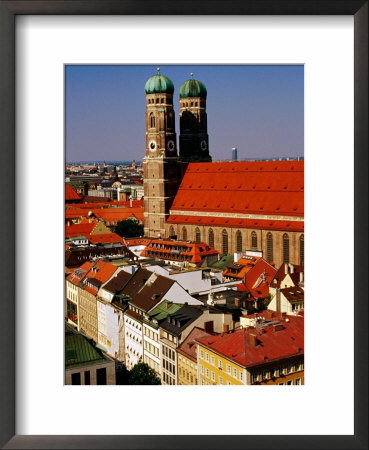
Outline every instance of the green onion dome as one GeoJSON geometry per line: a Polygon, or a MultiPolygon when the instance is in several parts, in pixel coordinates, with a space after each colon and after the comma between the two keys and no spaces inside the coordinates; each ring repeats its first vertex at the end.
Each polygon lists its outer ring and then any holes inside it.
{"type": "MultiPolygon", "coordinates": [[[[199,97],[207,99],[206,98],[207,94],[207,90],[204,84],[201,82],[192,78],[183,83],[180,88],[179,93],[179,98],[199,97]]],[[[190,75],[193,76],[193,74],[190,75]]]]}
{"type": "Polygon", "coordinates": [[[172,81],[167,77],[161,74],[160,73],[160,69],[156,69],[158,70],[158,74],[153,76],[148,79],[145,85],[145,94],[164,93],[173,93],[174,91],[174,86],[172,81]]]}

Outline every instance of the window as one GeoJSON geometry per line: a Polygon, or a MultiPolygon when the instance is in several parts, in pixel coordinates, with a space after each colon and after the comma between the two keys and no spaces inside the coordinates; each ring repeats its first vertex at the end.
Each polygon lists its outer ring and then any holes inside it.
{"type": "Polygon", "coordinates": [[[283,236],[283,262],[285,263],[289,263],[289,238],[287,234],[285,233],[283,236]]]}
{"type": "Polygon", "coordinates": [[[295,365],[295,371],[297,371],[301,370],[301,366],[300,362],[296,362],[295,365]]]}
{"type": "Polygon", "coordinates": [[[80,385],[81,383],[81,375],[79,372],[77,373],[72,374],[71,379],[72,385],[80,385]]]}
{"type": "Polygon", "coordinates": [[[173,226],[171,226],[169,230],[169,235],[170,237],[175,235],[175,232],[173,226]]]}
{"type": "Polygon", "coordinates": [[[211,375],[211,380],[214,381],[215,381],[215,374],[212,370],[211,375]]]}
{"type": "Polygon", "coordinates": [[[200,350],[200,359],[204,359],[204,351],[202,350],[200,350]]]}
{"type": "Polygon", "coordinates": [[[287,372],[288,374],[292,372],[292,364],[288,364],[287,368],[287,372]]]}
{"type": "Polygon", "coordinates": [[[229,375],[231,372],[231,368],[229,364],[228,363],[226,367],[226,371],[229,375]]]}
{"type": "Polygon", "coordinates": [[[219,360],[219,369],[221,369],[221,371],[223,367],[222,363],[222,360],[219,360]]]}
{"type": "Polygon", "coordinates": [[[195,233],[195,242],[197,242],[197,243],[201,242],[201,236],[200,229],[197,227],[196,226],[195,233]]]}
{"type": "Polygon", "coordinates": [[[96,372],[97,385],[106,385],[107,383],[106,368],[99,368],[101,369],[97,369],[96,372]]]}
{"type": "Polygon", "coordinates": [[[152,113],[150,116],[150,126],[151,128],[155,128],[155,117],[152,113]]]}
{"type": "Polygon", "coordinates": [[[236,378],[237,378],[237,370],[235,367],[233,370],[233,377],[236,378]]]}
{"type": "Polygon", "coordinates": [[[185,242],[187,239],[187,231],[186,227],[183,227],[182,232],[182,237],[185,242]]]}
{"type": "Polygon", "coordinates": [[[226,230],[223,230],[222,233],[222,250],[223,254],[228,254],[228,234],[226,230]]]}
{"type": "Polygon", "coordinates": [[[214,233],[212,229],[209,229],[208,236],[209,245],[212,247],[214,247],[214,233]]]}
{"type": "Polygon", "coordinates": [[[237,252],[241,252],[242,250],[242,235],[240,231],[238,230],[236,234],[236,250],[237,252]]]}
{"type": "Polygon", "coordinates": [[[270,375],[272,378],[276,377],[276,369],[274,368],[273,367],[270,371],[270,375]]]}
{"type": "Polygon", "coordinates": [[[257,249],[257,235],[255,231],[254,230],[251,234],[251,245],[252,249],[257,249]]]}
{"type": "Polygon", "coordinates": [[[206,374],[206,378],[209,378],[209,369],[206,369],[205,376],[206,374]]]}
{"type": "Polygon", "coordinates": [[[241,370],[239,373],[239,379],[242,383],[243,379],[243,373],[241,370]]]}
{"type": "Polygon", "coordinates": [[[223,377],[220,376],[219,379],[219,383],[217,384],[222,385],[223,385],[223,377]]]}
{"type": "Polygon", "coordinates": [[[213,356],[211,356],[211,365],[215,365],[215,357],[213,356]]]}
{"type": "Polygon", "coordinates": [[[270,262],[272,262],[274,257],[273,254],[273,237],[272,233],[268,233],[267,236],[267,260],[270,262]]]}
{"type": "Polygon", "coordinates": [[[200,370],[201,374],[204,374],[204,367],[202,366],[200,366],[200,370]]]}
{"type": "Polygon", "coordinates": [[[279,385],[284,385],[283,381],[282,383],[279,383],[279,385]]]}
{"type": "Polygon", "coordinates": [[[300,265],[304,266],[304,235],[301,235],[300,238],[299,242],[300,246],[300,265]]]}
{"type": "Polygon", "coordinates": [[[293,384],[292,380],[288,380],[290,381],[287,381],[287,385],[292,385],[293,384]]]}
{"type": "Polygon", "coordinates": [[[205,359],[208,363],[209,359],[209,354],[207,353],[205,353],[205,359]]]}
{"type": "Polygon", "coordinates": [[[284,366],[280,366],[279,370],[279,374],[280,376],[284,374],[284,366]]]}
{"type": "Polygon", "coordinates": [[[263,370],[262,373],[262,379],[265,380],[268,378],[268,372],[265,370],[263,370]]]}

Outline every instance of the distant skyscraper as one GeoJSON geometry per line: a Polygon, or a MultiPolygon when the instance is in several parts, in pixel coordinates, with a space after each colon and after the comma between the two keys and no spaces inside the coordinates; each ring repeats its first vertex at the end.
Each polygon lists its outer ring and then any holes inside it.
{"type": "Polygon", "coordinates": [[[232,161],[237,161],[238,159],[238,157],[237,148],[233,147],[232,150],[232,161]]]}

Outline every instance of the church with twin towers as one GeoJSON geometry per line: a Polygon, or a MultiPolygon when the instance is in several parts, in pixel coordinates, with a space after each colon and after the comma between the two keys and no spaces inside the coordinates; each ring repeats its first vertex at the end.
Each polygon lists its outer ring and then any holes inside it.
{"type": "Polygon", "coordinates": [[[147,237],[205,242],[223,254],[252,250],[261,252],[265,259],[278,265],[283,262],[304,265],[304,161],[213,162],[210,155],[206,105],[207,93],[206,86],[192,75],[179,87],[179,133],[178,146],[175,126],[174,83],[157,68],[157,73],[148,79],[145,86],[146,102],[146,153],[143,161],[144,171],[144,233],[147,237]]]}

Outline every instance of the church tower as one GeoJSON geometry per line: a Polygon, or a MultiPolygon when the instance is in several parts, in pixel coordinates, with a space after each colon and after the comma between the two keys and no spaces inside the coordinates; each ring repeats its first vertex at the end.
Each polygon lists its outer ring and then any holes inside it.
{"type": "Polygon", "coordinates": [[[200,81],[193,79],[193,73],[191,73],[191,79],[187,80],[181,85],[179,93],[180,107],[180,136],[179,140],[180,156],[181,161],[188,162],[207,162],[211,161],[211,157],[209,153],[209,139],[207,131],[207,124],[206,103],[207,91],[205,85],[200,81]]]}
{"type": "Polygon", "coordinates": [[[144,173],[144,232],[145,236],[156,238],[165,236],[165,224],[173,200],[180,182],[178,153],[177,152],[173,98],[174,86],[171,80],[160,73],[160,68],[157,74],[148,79],[145,86],[146,102],[146,154],[143,161],[144,173]]]}

